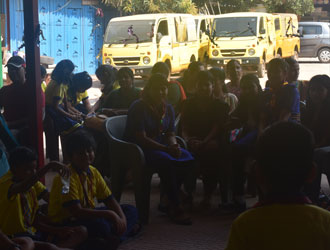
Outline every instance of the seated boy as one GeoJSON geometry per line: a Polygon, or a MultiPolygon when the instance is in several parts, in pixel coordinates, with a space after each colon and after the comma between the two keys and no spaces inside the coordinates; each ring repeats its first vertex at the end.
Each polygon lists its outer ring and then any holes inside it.
{"type": "Polygon", "coordinates": [[[10,171],[2,177],[0,179],[0,228],[3,233],[9,236],[25,236],[35,240],[35,249],[61,249],[52,244],[39,242],[48,239],[53,239],[57,246],[67,248],[73,248],[80,244],[86,237],[86,231],[83,227],[69,228],[61,228],[48,225],[38,211],[38,199],[48,200],[48,192],[44,185],[37,181],[42,177],[51,169],[55,170],[63,176],[69,175],[69,171],[66,167],[59,163],[55,162],[50,163],[40,170],[36,171],[37,161],[37,157],[35,153],[28,148],[24,147],[18,147],[11,152],[9,159],[10,171]]]}
{"type": "Polygon", "coordinates": [[[282,122],[274,125],[266,130],[261,136],[257,144],[257,165],[256,169],[258,182],[264,198],[261,202],[257,203],[254,208],[240,215],[233,223],[227,247],[227,250],[235,249],[236,250],[245,249],[290,250],[294,249],[305,250],[310,250],[329,249],[330,243],[330,212],[322,209],[311,204],[308,198],[301,193],[302,188],[305,182],[311,181],[315,175],[315,168],[313,164],[313,139],[311,134],[307,129],[300,125],[292,122],[282,122]]]}
{"type": "Polygon", "coordinates": [[[69,167],[71,171],[70,183],[68,190],[63,189],[63,185],[60,176],[56,176],[54,180],[50,196],[49,216],[54,223],[69,225],[82,225],[87,228],[90,239],[97,238],[107,240],[112,249],[116,249],[120,239],[122,240],[127,237],[136,233],[139,228],[137,221],[137,211],[135,207],[127,205],[120,206],[111,194],[111,192],[97,169],[91,166],[94,159],[94,142],[92,137],[85,130],[81,130],[75,132],[67,138],[67,149],[70,162],[69,167]],[[107,207],[96,208],[96,199],[100,202],[104,203],[107,207]]]}

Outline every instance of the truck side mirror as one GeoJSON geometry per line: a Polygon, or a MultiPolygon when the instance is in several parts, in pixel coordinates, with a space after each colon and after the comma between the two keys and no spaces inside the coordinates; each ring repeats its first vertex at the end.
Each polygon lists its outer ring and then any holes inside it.
{"type": "Polygon", "coordinates": [[[259,33],[261,34],[265,34],[266,32],[265,28],[261,28],[259,33]]]}
{"type": "Polygon", "coordinates": [[[303,37],[303,29],[301,26],[298,30],[298,33],[299,37],[303,37]]]}

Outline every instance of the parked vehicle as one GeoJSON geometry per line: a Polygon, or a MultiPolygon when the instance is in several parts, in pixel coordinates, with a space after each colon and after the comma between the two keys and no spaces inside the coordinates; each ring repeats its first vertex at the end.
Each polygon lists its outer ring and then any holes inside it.
{"type": "Polygon", "coordinates": [[[299,32],[301,36],[300,38],[301,44],[301,48],[299,56],[302,57],[318,57],[319,61],[325,63],[330,63],[330,22],[299,22],[299,32]]]}
{"type": "Polygon", "coordinates": [[[298,19],[295,14],[281,13],[275,13],[274,16],[274,21],[276,36],[276,56],[284,58],[294,56],[298,60],[298,54],[300,50],[300,40],[298,30],[298,19]]]}
{"type": "Polygon", "coordinates": [[[199,36],[198,41],[199,46],[198,55],[198,60],[202,62],[207,63],[209,58],[209,50],[210,38],[208,34],[209,34],[212,27],[212,23],[213,17],[212,15],[199,15],[194,17],[195,19],[196,26],[197,36],[199,36]]]}
{"type": "Polygon", "coordinates": [[[194,16],[187,14],[152,14],[136,15],[114,18],[109,21],[104,37],[103,52],[103,64],[110,64],[118,68],[126,66],[132,68],[136,75],[148,75],[152,67],[155,63],[160,61],[164,62],[168,65],[172,72],[179,72],[187,68],[190,62],[198,59],[198,43],[196,31],[196,26],[194,16]]]}
{"type": "Polygon", "coordinates": [[[274,23],[272,14],[253,12],[239,12],[214,16],[212,35],[213,41],[210,50],[210,63],[216,65],[225,67],[228,62],[232,59],[238,60],[242,66],[244,72],[257,72],[259,77],[263,77],[265,73],[266,64],[275,57],[276,39],[274,23]]]}

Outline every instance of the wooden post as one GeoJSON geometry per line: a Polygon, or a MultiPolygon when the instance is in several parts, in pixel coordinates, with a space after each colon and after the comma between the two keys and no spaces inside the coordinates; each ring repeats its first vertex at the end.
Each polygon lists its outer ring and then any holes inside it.
{"type": "Polygon", "coordinates": [[[38,154],[38,167],[44,167],[43,133],[42,114],[41,78],[40,73],[40,50],[39,45],[36,40],[39,39],[39,35],[40,29],[38,17],[38,0],[23,0],[24,14],[24,34],[26,57],[26,77],[29,88],[26,98],[28,98],[30,105],[29,113],[30,123],[30,141],[32,145],[38,154]]]}

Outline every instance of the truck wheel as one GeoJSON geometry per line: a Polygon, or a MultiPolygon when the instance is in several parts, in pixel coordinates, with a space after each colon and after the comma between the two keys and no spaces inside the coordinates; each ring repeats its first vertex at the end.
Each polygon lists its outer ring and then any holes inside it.
{"type": "Polygon", "coordinates": [[[259,78],[263,78],[265,76],[265,72],[266,68],[264,60],[263,59],[259,65],[258,64],[257,75],[259,78]]]}
{"type": "Polygon", "coordinates": [[[327,63],[330,62],[330,49],[328,48],[325,48],[321,49],[318,53],[318,57],[319,61],[323,63],[327,63]]]}

